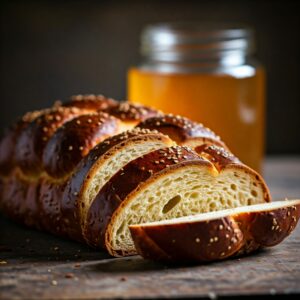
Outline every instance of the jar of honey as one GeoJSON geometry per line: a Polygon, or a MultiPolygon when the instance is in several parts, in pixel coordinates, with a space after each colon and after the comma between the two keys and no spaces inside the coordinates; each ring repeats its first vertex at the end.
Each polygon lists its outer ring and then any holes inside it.
{"type": "Polygon", "coordinates": [[[254,35],[251,29],[243,27],[190,24],[159,24],[146,27],[142,34],[141,43],[141,53],[144,59],[139,66],[131,68],[128,73],[128,100],[152,106],[164,111],[185,116],[202,123],[220,135],[233,153],[239,157],[242,161],[258,171],[260,171],[264,151],[265,95],[265,75],[263,67],[253,58],[254,50],[254,35]]]}

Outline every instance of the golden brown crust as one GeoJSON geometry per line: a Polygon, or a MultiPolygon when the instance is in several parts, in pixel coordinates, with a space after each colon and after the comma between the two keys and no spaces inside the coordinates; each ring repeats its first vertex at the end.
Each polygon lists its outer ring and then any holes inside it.
{"type": "Polygon", "coordinates": [[[49,110],[31,122],[20,134],[16,148],[16,162],[24,174],[35,176],[39,175],[42,170],[42,159],[43,151],[48,141],[55,131],[66,122],[77,116],[85,113],[85,111],[73,107],[69,108],[58,107],[49,110]]]}
{"type": "Polygon", "coordinates": [[[44,168],[49,175],[55,178],[61,178],[69,175],[84,156],[87,155],[92,148],[109,136],[119,133],[120,127],[120,121],[112,116],[102,112],[99,113],[87,114],[77,117],[66,123],[56,131],[47,144],[43,154],[43,164],[44,168]]]}
{"type": "Polygon", "coordinates": [[[235,221],[238,223],[245,236],[245,242],[243,248],[236,254],[240,255],[249,253],[261,247],[269,247],[277,245],[285,239],[295,228],[300,216],[300,203],[297,205],[289,205],[289,201],[286,200],[287,206],[279,209],[269,210],[247,214],[247,213],[234,216],[235,221]]]}
{"type": "Polygon", "coordinates": [[[184,117],[177,115],[169,114],[150,118],[136,125],[141,128],[155,129],[167,135],[176,142],[180,145],[187,145],[190,143],[200,145],[204,143],[208,144],[212,144],[224,147],[226,147],[219,137],[212,131],[208,128],[199,123],[194,122],[184,117]]]}
{"type": "Polygon", "coordinates": [[[121,102],[114,106],[108,107],[105,111],[110,114],[120,119],[124,122],[129,122],[135,124],[139,122],[147,119],[161,114],[162,113],[153,108],[146,106],[141,105],[139,104],[135,104],[127,102],[121,102]]]}
{"type": "Polygon", "coordinates": [[[23,206],[23,211],[22,213],[24,217],[24,222],[27,226],[36,228],[41,229],[43,228],[41,224],[42,219],[41,219],[39,203],[40,189],[40,180],[33,181],[28,184],[28,181],[26,180],[28,185],[27,194],[26,193],[26,198],[22,206],[23,206]]]}
{"type": "Polygon", "coordinates": [[[15,158],[15,147],[18,140],[20,134],[28,125],[31,122],[40,115],[41,115],[43,111],[36,111],[27,113],[15,123],[13,125],[6,129],[0,141],[0,175],[8,175],[16,165],[15,158]]]}
{"type": "Polygon", "coordinates": [[[221,147],[214,145],[205,144],[198,146],[194,149],[199,155],[206,158],[212,162],[219,171],[226,168],[228,165],[235,164],[242,165],[241,161],[231,153],[222,147],[221,147]]]}
{"type": "Polygon", "coordinates": [[[172,167],[179,168],[186,164],[196,164],[198,161],[205,165],[210,165],[210,163],[200,157],[193,151],[186,147],[175,146],[154,151],[132,161],[128,164],[111,178],[100,191],[90,207],[87,219],[88,222],[84,232],[84,236],[89,245],[96,247],[105,247],[105,235],[107,227],[114,213],[117,209],[130,193],[132,193],[137,187],[141,185],[152,177],[172,168],[172,167]]]}
{"type": "MultiPolygon", "coordinates": [[[[146,259],[150,259],[151,261],[151,258],[155,257],[157,261],[162,261],[167,262],[171,260],[171,257],[157,245],[154,241],[146,232],[142,227],[133,227],[129,229],[132,233],[132,237],[134,238],[135,246],[138,254],[139,253],[143,253],[143,257],[146,259]]],[[[120,254],[121,256],[121,253],[117,253],[120,254]]]]}
{"type": "Polygon", "coordinates": [[[14,220],[18,222],[23,222],[25,217],[23,213],[24,213],[23,205],[26,198],[28,188],[30,183],[21,178],[18,171],[14,171],[5,181],[3,187],[2,202],[1,206],[2,211],[8,216],[14,220]]]}
{"type": "Polygon", "coordinates": [[[62,219],[60,202],[67,182],[56,183],[47,178],[43,177],[42,176],[40,184],[40,189],[38,202],[39,212],[39,216],[42,227],[46,230],[52,233],[59,235],[64,235],[65,231],[64,224],[62,219]]]}
{"type": "Polygon", "coordinates": [[[39,180],[35,181],[29,181],[23,177],[19,170],[14,170],[10,175],[10,176],[3,181],[3,189],[1,205],[1,209],[4,213],[17,222],[26,224],[28,226],[40,228],[40,223],[38,203],[39,189],[40,184],[39,180]]]}
{"type": "Polygon", "coordinates": [[[68,107],[76,107],[82,109],[87,109],[93,111],[101,111],[113,106],[117,105],[118,102],[113,99],[105,97],[106,96],[100,95],[89,94],[87,95],[76,95],[72,96],[70,101],[63,104],[63,106],[68,107]]]}
{"type": "Polygon", "coordinates": [[[230,217],[208,221],[188,223],[182,223],[160,226],[151,226],[145,227],[137,225],[129,227],[138,253],[145,258],[155,260],[165,261],[166,257],[156,256],[144,241],[149,239],[152,240],[168,257],[167,262],[207,262],[226,258],[232,255],[242,247],[243,243],[243,234],[234,220],[230,217]]]}
{"type": "Polygon", "coordinates": [[[138,253],[147,259],[171,262],[204,262],[217,260],[252,252],[261,247],[270,247],[278,244],[291,233],[296,226],[300,216],[300,201],[295,205],[291,205],[288,200],[285,207],[272,209],[265,205],[265,210],[243,213],[234,214],[218,218],[207,220],[197,220],[196,218],[192,221],[180,221],[163,224],[133,225],[129,226],[138,253]],[[166,255],[159,256],[150,247],[154,244],[166,255]]]}

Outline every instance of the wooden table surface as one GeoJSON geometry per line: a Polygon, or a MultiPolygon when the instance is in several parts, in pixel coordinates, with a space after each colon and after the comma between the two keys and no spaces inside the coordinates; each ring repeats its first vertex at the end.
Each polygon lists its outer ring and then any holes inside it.
{"type": "MultiPolygon", "coordinates": [[[[180,298],[207,297],[213,299],[217,297],[241,295],[261,295],[300,294],[300,227],[282,244],[274,248],[262,251],[251,256],[203,265],[189,266],[168,266],[143,260],[138,256],[115,259],[104,253],[94,251],[83,245],[55,237],[48,234],[24,228],[1,217],[0,264],[0,299],[7,299],[27,298],[32,299],[51,299],[138,298],[144,297],[149,298],[180,298]]],[[[268,158],[265,165],[265,176],[275,199],[300,197],[300,157],[288,158],[268,158]]]]}

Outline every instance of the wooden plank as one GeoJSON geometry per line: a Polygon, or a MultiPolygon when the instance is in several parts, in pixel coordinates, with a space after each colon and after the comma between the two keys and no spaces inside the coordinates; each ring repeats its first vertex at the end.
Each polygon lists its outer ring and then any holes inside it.
{"type": "MultiPolygon", "coordinates": [[[[54,237],[48,234],[28,229],[1,218],[0,261],[0,294],[2,299],[15,299],[19,298],[42,299],[57,298],[61,299],[122,298],[139,298],[144,297],[151,298],[172,297],[176,298],[197,297],[210,297],[234,295],[254,295],[293,294],[300,293],[300,262],[299,258],[300,240],[300,227],[282,244],[274,248],[262,251],[250,256],[203,265],[189,266],[169,266],[146,261],[137,256],[126,258],[115,259],[110,257],[106,253],[95,251],[84,245],[54,237]]],[[[267,163],[265,176],[276,196],[280,197],[276,191],[279,187],[281,193],[294,193],[300,197],[300,159],[282,160],[271,159],[267,163]]]]}

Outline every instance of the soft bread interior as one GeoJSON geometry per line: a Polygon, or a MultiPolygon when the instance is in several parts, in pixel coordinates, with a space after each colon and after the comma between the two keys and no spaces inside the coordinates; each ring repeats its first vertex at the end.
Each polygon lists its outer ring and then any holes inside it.
{"type": "Polygon", "coordinates": [[[185,223],[189,223],[214,220],[225,217],[230,216],[247,213],[260,212],[266,212],[271,211],[282,208],[286,208],[295,206],[300,205],[300,200],[286,200],[284,201],[278,201],[267,203],[262,203],[253,205],[245,206],[238,207],[214,212],[211,212],[193,215],[194,216],[189,216],[154,222],[131,225],[132,227],[137,226],[149,227],[154,226],[173,224],[185,223]]]}
{"type": "Polygon", "coordinates": [[[264,202],[264,191],[260,182],[256,179],[254,175],[239,169],[226,169],[219,174],[215,169],[204,166],[195,165],[191,166],[180,167],[154,179],[150,184],[145,183],[136,193],[128,196],[123,203],[122,209],[118,210],[111,225],[108,242],[111,247],[114,254],[114,250],[119,251],[126,249],[124,254],[131,254],[135,253],[133,242],[131,238],[128,226],[132,224],[138,224],[188,216],[192,215],[242,206],[256,204],[264,202]]]}
{"type": "Polygon", "coordinates": [[[152,151],[164,148],[170,146],[171,142],[170,140],[162,139],[157,138],[157,139],[151,138],[153,139],[145,139],[134,141],[134,140],[128,143],[122,147],[118,146],[107,153],[109,155],[105,155],[104,159],[100,158],[98,163],[96,163],[88,176],[90,179],[86,185],[82,196],[82,200],[84,204],[80,206],[81,208],[81,220],[85,225],[87,221],[87,215],[91,204],[102,187],[109,181],[111,177],[115,174],[123,167],[131,161],[152,151]]]}

